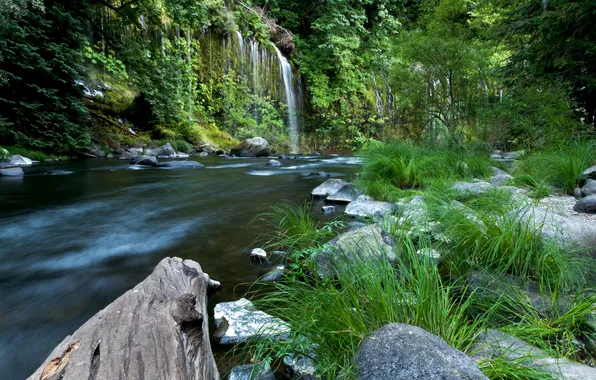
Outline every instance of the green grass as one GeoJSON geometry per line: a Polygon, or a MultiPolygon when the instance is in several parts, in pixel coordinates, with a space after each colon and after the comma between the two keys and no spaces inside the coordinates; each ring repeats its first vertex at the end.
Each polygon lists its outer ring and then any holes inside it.
{"type": "Polygon", "coordinates": [[[480,361],[478,364],[479,369],[491,380],[543,380],[554,379],[552,375],[537,367],[528,366],[527,360],[509,360],[503,357],[498,357],[480,361]]]}
{"type": "Polygon", "coordinates": [[[5,149],[9,151],[11,155],[20,155],[35,161],[39,161],[43,162],[45,160],[54,156],[49,155],[43,152],[26,148],[15,146],[6,146],[5,149]]]}
{"type": "MultiPolygon", "coordinates": [[[[546,151],[533,153],[523,157],[519,162],[515,171],[516,181],[534,188],[538,185],[543,186],[547,185],[557,187],[569,194],[573,194],[573,190],[579,186],[581,178],[582,172],[593,165],[596,160],[596,143],[592,141],[584,142],[566,142],[557,148],[546,151]]],[[[539,190],[544,193],[543,189],[539,190]]]]}
{"type": "Polygon", "coordinates": [[[177,152],[189,153],[193,153],[194,151],[193,145],[186,141],[181,139],[164,139],[157,141],[158,146],[162,146],[168,143],[171,144],[172,148],[177,152]]]}
{"type": "Polygon", "coordinates": [[[357,183],[365,192],[379,200],[394,201],[404,196],[404,190],[413,189],[424,189],[432,183],[437,181],[452,182],[459,180],[471,179],[475,177],[483,178],[489,176],[491,163],[488,155],[463,150],[455,151],[439,147],[421,147],[406,143],[372,143],[360,153],[364,161],[357,183]]]}

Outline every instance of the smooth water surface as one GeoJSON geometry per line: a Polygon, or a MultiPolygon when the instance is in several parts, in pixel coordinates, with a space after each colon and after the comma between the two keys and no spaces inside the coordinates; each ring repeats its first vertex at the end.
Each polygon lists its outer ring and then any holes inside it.
{"type": "Polygon", "coordinates": [[[230,159],[207,157],[195,159],[206,165],[206,169],[159,169],[130,166],[126,162],[100,159],[58,164],[38,165],[26,169],[27,175],[21,178],[0,177],[0,375],[3,379],[24,379],[36,369],[59,342],[102,308],[144,279],[163,257],[174,256],[196,260],[212,278],[222,282],[223,289],[212,302],[233,300],[242,296],[243,285],[263,275],[265,269],[251,264],[244,250],[256,246],[255,240],[266,228],[261,221],[251,222],[257,214],[268,211],[270,205],[286,200],[299,203],[309,199],[311,190],[327,178],[307,176],[312,172],[325,171],[333,176],[349,179],[357,168],[358,159],[342,157],[305,157],[295,160],[281,160],[284,166],[280,168],[265,167],[267,159],[230,159]]]}

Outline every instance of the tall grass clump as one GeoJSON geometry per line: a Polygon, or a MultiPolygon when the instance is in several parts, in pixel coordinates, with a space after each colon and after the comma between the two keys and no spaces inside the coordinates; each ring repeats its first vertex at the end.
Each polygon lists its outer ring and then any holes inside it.
{"type": "Polygon", "coordinates": [[[366,193],[380,200],[394,201],[404,196],[404,190],[419,189],[424,189],[428,184],[438,180],[446,182],[488,176],[491,163],[487,155],[462,150],[454,151],[439,147],[424,147],[398,142],[396,143],[376,143],[368,145],[360,154],[364,161],[357,183],[366,193]]]}
{"type": "Polygon", "coordinates": [[[528,155],[519,161],[515,172],[516,180],[523,184],[531,186],[545,182],[552,186],[560,188],[568,194],[573,194],[573,190],[579,186],[581,180],[582,172],[593,165],[596,160],[596,143],[592,141],[586,141],[584,142],[567,142],[562,144],[557,148],[542,152],[538,152],[528,155]]]}
{"type": "Polygon", "coordinates": [[[264,222],[269,232],[259,237],[260,240],[264,240],[266,247],[290,251],[295,251],[312,247],[324,242],[329,239],[334,235],[335,231],[343,226],[340,221],[334,221],[324,224],[317,222],[310,203],[306,202],[299,204],[287,201],[285,201],[279,204],[271,206],[271,211],[257,215],[253,221],[259,221],[264,222]]]}
{"type": "Polygon", "coordinates": [[[424,256],[418,256],[417,250],[412,241],[404,240],[398,250],[399,263],[395,269],[387,260],[364,259],[357,256],[346,259],[349,265],[342,266],[333,279],[323,280],[301,276],[292,276],[293,280],[274,284],[274,289],[255,302],[258,308],[281,318],[289,324],[293,332],[288,341],[254,340],[247,347],[253,361],[258,362],[266,360],[275,361],[290,353],[307,355],[313,359],[319,376],[323,378],[336,378],[338,374],[349,375],[353,370],[352,359],[361,342],[371,333],[386,324],[394,322],[405,323],[421,327],[443,338],[449,345],[464,351],[468,349],[484,323],[483,316],[475,319],[470,316],[471,299],[457,300],[459,285],[444,283],[434,262],[424,256]]]}
{"type": "Polygon", "coordinates": [[[176,152],[191,153],[194,151],[192,144],[184,140],[180,139],[163,139],[158,142],[160,146],[169,143],[176,152]]]}

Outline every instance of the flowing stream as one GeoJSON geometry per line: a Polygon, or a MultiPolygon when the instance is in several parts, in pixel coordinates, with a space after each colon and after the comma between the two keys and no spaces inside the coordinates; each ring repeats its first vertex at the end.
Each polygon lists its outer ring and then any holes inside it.
{"type": "MultiPolygon", "coordinates": [[[[265,167],[266,159],[230,159],[208,157],[199,159],[207,169],[147,169],[112,160],[90,160],[51,165],[37,165],[26,169],[27,175],[21,178],[0,177],[0,367],[1,379],[22,379],[30,375],[65,336],[72,333],[89,318],[146,277],[163,257],[176,256],[196,260],[211,277],[222,282],[224,288],[211,301],[211,307],[217,302],[234,300],[242,296],[247,284],[265,273],[267,268],[252,265],[245,249],[258,246],[256,239],[268,229],[262,221],[252,221],[257,214],[268,211],[270,205],[286,200],[299,203],[309,199],[310,191],[327,178],[307,176],[312,172],[327,171],[331,176],[349,179],[358,167],[358,159],[348,157],[304,157],[294,160],[281,160],[284,166],[279,168],[265,167]]],[[[331,218],[318,212],[320,218],[331,218]]]]}

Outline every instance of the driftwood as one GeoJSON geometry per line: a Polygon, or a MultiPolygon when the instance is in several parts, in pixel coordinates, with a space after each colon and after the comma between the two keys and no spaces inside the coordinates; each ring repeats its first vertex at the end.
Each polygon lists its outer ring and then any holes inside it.
{"type": "Polygon", "coordinates": [[[127,292],[90,319],[72,335],[67,337],[59,344],[36,372],[28,380],[141,380],[161,379],[166,380],[218,380],[219,376],[210,346],[207,311],[207,294],[211,281],[196,262],[177,258],[165,258],[157,265],[152,274],[134,288],[127,292]]]}

